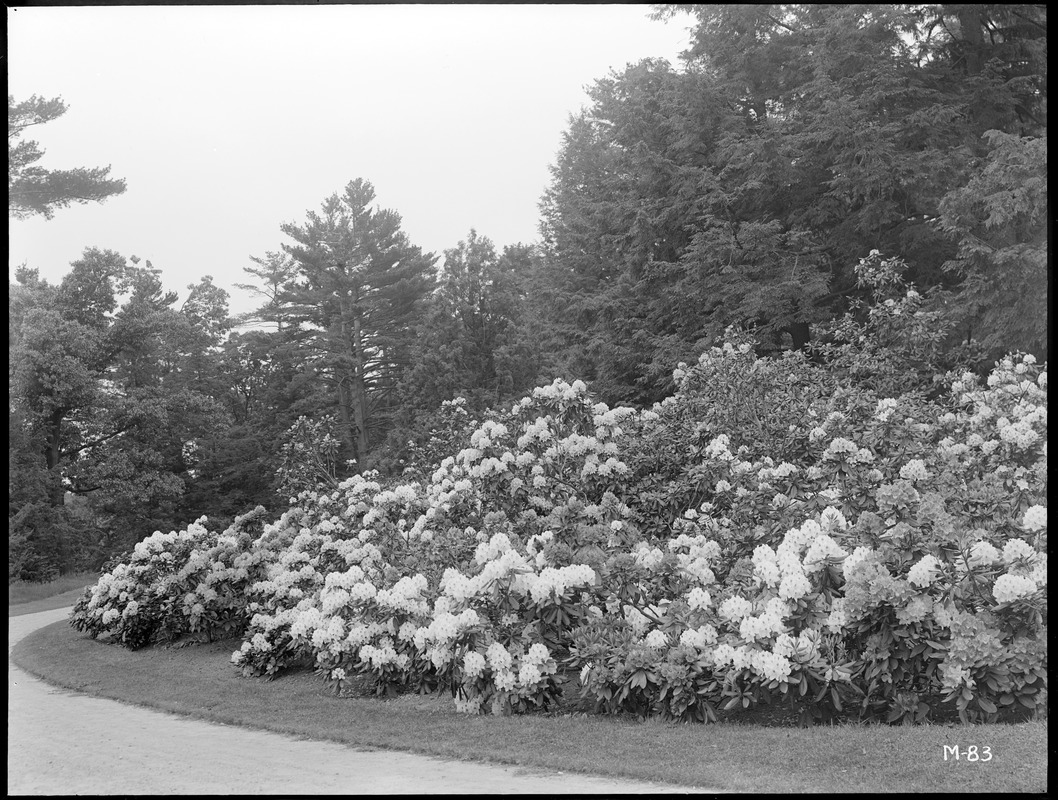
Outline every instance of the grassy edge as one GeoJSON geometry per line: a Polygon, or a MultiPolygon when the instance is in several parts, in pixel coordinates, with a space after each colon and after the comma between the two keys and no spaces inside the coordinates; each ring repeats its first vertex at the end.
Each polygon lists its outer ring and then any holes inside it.
{"type": "Polygon", "coordinates": [[[63,688],[199,719],[312,739],[332,741],[359,749],[391,749],[456,760],[504,764],[533,769],[558,770],[732,791],[784,792],[799,791],[1046,791],[1047,739],[1045,722],[1000,726],[894,728],[854,726],[803,731],[728,724],[705,727],[591,717],[468,717],[454,713],[450,701],[412,697],[389,701],[360,698],[336,700],[310,672],[290,674],[272,682],[238,677],[227,662],[235,641],[184,648],[151,648],[133,653],[77,634],[64,619],[30,634],[17,645],[11,659],[24,670],[63,688]],[[956,764],[941,761],[942,746],[991,746],[998,762],[991,767],[966,761],[956,764]]]}
{"type": "Polygon", "coordinates": [[[99,578],[98,572],[90,571],[82,571],[61,576],[49,582],[41,583],[17,580],[9,580],[9,607],[17,606],[50,598],[60,594],[65,595],[73,591],[81,591],[85,587],[95,584],[99,578]]]}
{"type": "Polygon", "coordinates": [[[18,616],[63,608],[72,606],[84,594],[84,588],[66,590],[62,593],[35,600],[9,605],[8,617],[18,616]]]}
{"type": "MultiPolygon", "coordinates": [[[[667,783],[672,780],[644,778],[634,770],[599,771],[576,763],[555,764],[552,760],[521,756],[517,747],[511,755],[495,749],[486,754],[469,754],[452,745],[439,744],[433,724],[425,732],[420,727],[414,741],[401,741],[386,733],[381,741],[373,738],[379,734],[370,723],[363,727],[370,732],[371,740],[347,728],[316,729],[307,721],[315,718],[317,704],[304,702],[310,694],[328,704],[371,704],[384,713],[394,702],[365,698],[337,699],[323,690],[323,686],[310,671],[283,675],[277,681],[238,678],[247,685],[293,689],[294,705],[304,710],[292,720],[283,720],[274,715],[262,717],[254,712],[233,712],[208,703],[202,705],[186,703],[171,692],[160,696],[141,696],[130,698],[123,682],[88,682],[73,680],[42,667],[41,663],[30,656],[29,649],[39,642],[38,635],[65,633],[81,636],[69,630],[67,620],[60,620],[35,631],[16,644],[10,660],[22,670],[57,688],[197,720],[291,736],[297,739],[332,742],[363,751],[393,750],[456,761],[516,767],[529,770],[572,772],[601,777],[667,783]]],[[[439,711],[436,697],[424,700],[429,715],[448,717],[458,724],[469,718],[452,711],[450,699],[442,698],[443,710],[439,711]]],[[[91,641],[85,635],[82,640],[127,655],[131,654],[118,646],[91,641]]],[[[214,648],[226,646],[225,657],[237,646],[237,640],[204,646],[214,648]]],[[[400,716],[407,717],[411,711],[418,723],[419,713],[406,707],[400,716]]],[[[194,654],[202,646],[172,651],[194,654]]],[[[685,787],[700,790],[704,787],[685,787]]]]}

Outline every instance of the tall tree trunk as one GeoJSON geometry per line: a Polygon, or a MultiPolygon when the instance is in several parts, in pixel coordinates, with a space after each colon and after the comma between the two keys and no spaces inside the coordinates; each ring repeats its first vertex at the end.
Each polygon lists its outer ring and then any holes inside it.
{"type": "Polygon", "coordinates": [[[46,424],[46,445],[44,454],[48,471],[53,479],[49,481],[48,492],[49,504],[54,507],[63,505],[63,491],[58,469],[61,457],[60,444],[61,427],[64,413],[61,409],[52,412],[46,424]]]}
{"type": "Polygon", "coordinates": [[[791,335],[793,351],[803,351],[811,341],[809,324],[806,322],[796,322],[790,324],[786,329],[791,335]]]}
{"type": "Polygon", "coordinates": [[[362,463],[368,454],[370,444],[367,426],[369,414],[365,372],[366,368],[366,357],[362,335],[358,288],[354,285],[352,289],[353,294],[349,317],[343,312],[343,333],[346,333],[347,319],[351,318],[351,339],[344,337],[345,341],[350,341],[352,351],[351,355],[354,366],[351,378],[351,403],[356,430],[356,442],[358,454],[358,463],[362,463]]]}
{"type": "Polygon", "coordinates": [[[345,294],[339,288],[340,332],[340,340],[342,349],[353,365],[351,371],[341,362],[345,360],[340,358],[336,371],[339,410],[342,423],[343,438],[357,463],[357,471],[361,470],[367,452],[362,445],[362,437],[361,432],[364,422],[358,395],[358,377],[362,369],[362,362],[358,356],[359,325],[356,321],[358,312],[355,306],[355,301],[351,304],[345,294]]]}
{"type": "Polygon", "coordinates": [[[361,460],[357,444],[356,425],[351,416],[351,392],[349,386],[350,377],[339,370],[336,376],[336,382],[338,398],[338,405],[341,423],[342,440],[347,453],[351,454],[359,466],[361,460]]]}
{"type": "Polygon", "coordinates": [[[980,73],[983,68],[985,43],[980,8],[972,5],[960,5],[957,12],[960,28],[960,36],[967,74],[974,75],[980,73]]]}

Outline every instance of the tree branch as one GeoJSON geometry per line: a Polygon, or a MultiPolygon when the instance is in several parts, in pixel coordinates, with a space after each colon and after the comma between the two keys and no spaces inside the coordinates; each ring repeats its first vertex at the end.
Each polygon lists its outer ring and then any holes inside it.
{"type": "Polygon", "coordinates": [[[131,429],[134,426],[130,424],[112,433],[73,449],[60,451],[64,458],[95,446],[113,438],[131,429]]]}

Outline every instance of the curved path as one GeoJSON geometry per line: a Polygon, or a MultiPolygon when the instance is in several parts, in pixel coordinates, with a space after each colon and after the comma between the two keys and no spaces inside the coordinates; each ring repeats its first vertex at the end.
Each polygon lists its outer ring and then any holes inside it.
{"type": "MultiPolygon", "coordinates": [[[[546,773],[516,767],[452,761],[393,751],[361,751],[336,743],[305,740],[279,734],[200,721],[55,688],[17,668],[9,659],[8,700],[8,794],[470,794],[699,793],[694,789],[576,774],[546,773]]],[[[9,656],[14,643],[35,629],[67,617],[70,608],[9,617],[9,656]]]]}

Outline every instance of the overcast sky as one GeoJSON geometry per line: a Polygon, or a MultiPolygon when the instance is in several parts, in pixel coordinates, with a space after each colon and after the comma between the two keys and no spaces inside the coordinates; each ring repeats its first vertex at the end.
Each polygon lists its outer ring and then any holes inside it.
{"type": "Polygon", "coordinates": [[[102,203],[60,209],[53,218],[10,222],[9,274],[23,261],[57,282],[88,245],[152,260],[166,287],[186,296],[186,286],[207,273],[232,294],[232,312],[250,310],[254,301],[233,284],[250,280],[242,268],[285,241],[279,224],[304,221],[305,214],[357,176],[374,184],[378,205],[398,211],[411,242],[440,256],[474,228],[498,246],[538,240],[538,206],[570,115],[587,103],[586,86],[645,57],[665,57],[675,66],[688,41],[690,18],[651,22],[647,5],[443,5],[287,6],[34,7],[8,9],[9,92],[17,99],[61,96],[70,108],[62,118],[26,132],[46,149],[41,166],[59,168],[106,166],[128,182],[127,193],[102,203]]]}

